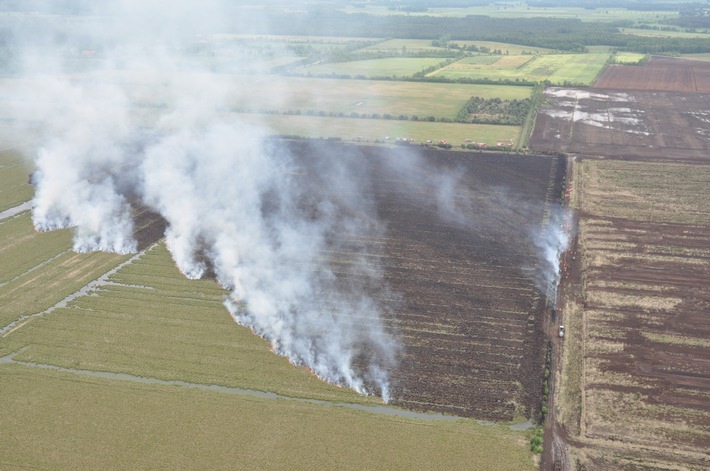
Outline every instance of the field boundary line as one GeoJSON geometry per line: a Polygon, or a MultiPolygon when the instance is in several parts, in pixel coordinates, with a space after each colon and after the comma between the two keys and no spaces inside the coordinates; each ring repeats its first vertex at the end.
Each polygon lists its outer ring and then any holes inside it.
{"type": "Polygon", "coordinates": [[[24,276],[50,263],[71,251],[69,248],[48,259],[32,267],[10,279],[6,281],[0,283],[0,288],[19,279],[24,276]]]}
{"type": "Polygon", "coordinates": [[[369,405],[285,396],[274,392],[211,384],[194,383],[180,380],[167,380],[151,377],[147,377],[124,373],[77,369],[48,364],[29,362],[14,359],[15,356],[21,353],[28,347],[23,348],[0,358],[0,364],[14,364],[30,368],[40,368],[78,375],[113,380],[137,383],[152,384],[164,386],[176,386],[187,389],[194,389],[213,392],[275,400],[285,400],[331,407],[338,407],[376,414],[402,417],[410,419],[417,419],[431,421],[443,421],[476,420],[453,415],[447,415],[439,413],[431,413],[417,412],[384,405],[369,405]]]}
{"type": "Polygon", "coordinates": [[[66,307],[69,303],[78,298],[86,295],[97,288],[110,283],[108,278],[117,272],[122,268],[134,262],[144,255],[148,250],[157,244],[154,244],[149,247],[137,253],[127,260],[114,267],[96,279],[91,281],[75,292],[67,296],[55,304],[44,310],[38,313],[23,316],[0,329],[0,336],[5,337],[14,331],[27,324],[33,319],[42,317],[52,312],[57,309],[66,307]]]}
{"type": "Polygon", "coordinates": [[[16,206],[12,207],[0,212],[0,221],[16,216],[28,210],[32,210],[32,200],[28,200],[16,206]]]}

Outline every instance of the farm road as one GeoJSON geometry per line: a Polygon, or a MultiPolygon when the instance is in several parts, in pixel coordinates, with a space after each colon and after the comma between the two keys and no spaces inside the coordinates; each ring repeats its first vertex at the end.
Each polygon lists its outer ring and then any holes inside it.
{"type": "Polygon", "coordinates": [[[19,205],[1,212],[0,213],[0,221],[17,215],[32,208],[32,201],[28,201],[19,205]]]}

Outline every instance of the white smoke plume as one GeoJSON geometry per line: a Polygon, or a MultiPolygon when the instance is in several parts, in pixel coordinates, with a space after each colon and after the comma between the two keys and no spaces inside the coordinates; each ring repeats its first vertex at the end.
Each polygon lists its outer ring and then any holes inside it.
{"type": "Polygon", "coordinates": [[[306,366],[322,379],[389,400],[389,373],[396,363],[398,343],[384,325],[384,309],[371,293],[386,289],[376,254],[359,241],[382,231],[365,187],[366,175],[359,178],[358,166],[331,156],[292,156],[286,148],[265,138],[272,133],[249,114],[249,123],[220,110],[236,96],[248,101],[249,88],[236,89],[226,76],[193,65],[185,69],[178,51],[196,29],[217,33],[224,20],[216,2],[203,2],[131,1],[105,2],[95,25],[81,23],[81,39],[103,58],[85,73],[68,72],[64,47],[48,39],[38,47],[32,44],[22,62],[24,83],[33,86],[22,106],[30,109],[30,115],[44,123],[44,139],[35,160],[37,168],[33,220],[38,231],[73,227],[75,251],[135,252],[138,248],[131,213],[137,205],[150,208],[167,221],[165,240],[179,270],[191,279],[212,275],[231,293],[224,304],[236,321],[270,341],[277,353],[287,356],[293,363],[306,366]],[[348,258],[347,268],[333,268],[329,253],[348,258]],[[147,94],[158,104],[145,111],[136,101],[147,94]],[[142,128],[149,114],[150,129],[142,128]],[[153,87],[147,92],[142,88],[146,82],[153,87]]]}
{"type": "Polygon", "coordinates": [[[549,223],[533,233],[533,241],[538,250],[541,269],[539,282],[542,288],[547,294],[548,302],[554,306],[556,302],[558,289],[561,279],[562,259],[563,255],[568,248],[572,237],[569,211],[565,208],[558,208],[551,212],[549,223]]]}

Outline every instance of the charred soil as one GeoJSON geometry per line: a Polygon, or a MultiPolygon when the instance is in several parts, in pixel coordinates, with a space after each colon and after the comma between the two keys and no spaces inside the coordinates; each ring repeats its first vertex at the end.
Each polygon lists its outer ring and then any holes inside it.
{"type": "Polygon", "coordinates": [[[546,342],[543,321],[547,301],[538,279],[539,254],[533,240],[540,227],[548,223],[553,206],[558,205],[565,165],[564,158],[453,152],[413,149],[391,149],[296,141],[289,144],[292,153],[298,157],[301,178],[317,178],[318,161],[323,156],[354,161],[365,176],[366,199],[372,201],[384,230],[340,245],[338,252],[326,254],[335,273],[350,262],[348,253],[357,253],[364,244],[378,259],[383,270],[385,287],[372,288],[388,315],[388,326],[402,342],[400,361],[394,371],[393,402],[405,407],[501,421],[511,420],[516,416],[536,417],[540,406],[546,342]]]}

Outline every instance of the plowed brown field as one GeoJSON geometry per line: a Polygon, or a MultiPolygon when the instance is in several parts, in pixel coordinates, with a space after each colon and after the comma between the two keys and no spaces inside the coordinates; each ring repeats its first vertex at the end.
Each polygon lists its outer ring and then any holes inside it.
{"type": "Polygon", "coordinates": [[[624,65],[613,65],[607,68],[593,87],[604,89],[662,91],[710,93],[710,62],[664,57],[653,57],[648,63],[640,66],[624,65]]]}
{"type": "Polygon", "coordinates": [[[565,152],[591,156],[598,156],[642,160],[668,159],[690,161],[710,161],[710,95],[663,92],[620,91],[596,89],[567,89],[551,88],[546,91],[547,104],[541,108],[529,146],[537,152],[565,152]]]}
{"type": "Polygon", "coordinates": [[[576,190],[581,202],[579,247],[581,271],[572,276],[564,290],[565,321],[571,325],[564,343],[563,374],[557,406],[564,427],[555,432],[572,443],[574,459],[588,469],[707,469],[710,437],[710,283],[710,211],[707,206],[710,166],[692,164],[582,160],[576,172],[576,190]]]}

